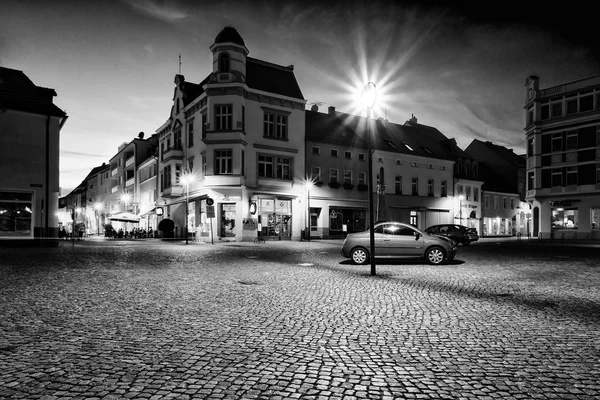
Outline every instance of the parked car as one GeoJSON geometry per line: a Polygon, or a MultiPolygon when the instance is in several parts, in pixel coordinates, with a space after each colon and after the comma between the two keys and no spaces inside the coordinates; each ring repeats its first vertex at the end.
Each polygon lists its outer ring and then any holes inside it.
{"type": "MultiPolygon", "coordinates": [[[[381,222],[374,225],[374,233],[375,241],[374,245],[375,258],[424,258],[428,263],[436,265],[453,260],[456,254],[457,248],[456,244],[450,240],[442,237],[431,235],[411,225],[398,222],[381,222]]],[[[370,261],[370,230],[362,232],[348,234],[343,243],[341,250],[342,257],[350,258],[355,264],[365,264],[370,261]]]]}
{"type": "Polygon", "coordinates": [[[429,227],[424,231],[432,234],[437,235],[449,238],[456,242],[464,245],[468,245],[472,242],[478,241],[479,237],[477,230],[474,228],[470,228],[462,225],[452,224],[442,224],[438,225],[434,225],[429,227]]]}

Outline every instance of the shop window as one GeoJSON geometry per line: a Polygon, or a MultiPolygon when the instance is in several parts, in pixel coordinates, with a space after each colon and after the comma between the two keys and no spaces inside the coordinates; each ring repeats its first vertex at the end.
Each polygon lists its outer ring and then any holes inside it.
{"type": "Polygon", "coordinates": [[[342,210],[331,209],[330,211],[329,220],[329,227],[330,231],[339,232],[343,231],[343,214],[342,210]]]}
{"type": "Polygon", "coordinates": [[[565,229],[578,229],[578,208],[552,208],[552,230],[565,229]]]}
{"type": "Polygon", "coordinates": [[[598,208],[592,208],[591,211],[591,229],[594,230],[600,230],[600,207],[598,208]]]}
{"type": "Polygon", "coordinates": [[[0,191],[0,237],[32,237],[33,232],[32,225],[32,213],[33,193],[21,192],[0,191]]]}

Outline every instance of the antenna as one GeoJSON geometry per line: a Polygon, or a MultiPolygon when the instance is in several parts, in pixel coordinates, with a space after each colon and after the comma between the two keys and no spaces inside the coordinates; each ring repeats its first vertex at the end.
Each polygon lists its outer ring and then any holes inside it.
{"type": "Polygon", "coordinates": [[[181,76],[181,64],[182,66],[181,59],[181,54],[179,54],[179,73],[181,76]]]}

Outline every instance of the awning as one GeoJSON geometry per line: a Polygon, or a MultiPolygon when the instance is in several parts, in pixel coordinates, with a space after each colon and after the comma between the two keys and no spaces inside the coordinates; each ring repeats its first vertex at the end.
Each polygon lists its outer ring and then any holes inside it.
{"type": "Polygon", "coordinates": [[[139,214],[138,218],[139,217],[142,218],[147,216],[148,215],[152,213],[155,213],[156,207],[154,207],[149,210],[143,213],[139,214]]]}
{"type": "Polygon", "coordinates": [[[111,221],[130,222],[135,223],[139,223],[139,216],[129,212],[122,212],[108,217],[111,221]]]}

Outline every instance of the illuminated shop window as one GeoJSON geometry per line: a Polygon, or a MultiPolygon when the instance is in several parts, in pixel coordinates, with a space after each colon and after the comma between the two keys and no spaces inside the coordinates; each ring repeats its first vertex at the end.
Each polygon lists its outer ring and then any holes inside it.
{"type": "Polygon", "coordinates": [[[565,229],[578,229],[578,208],[552,208],[552,230],[565,229]]]}

